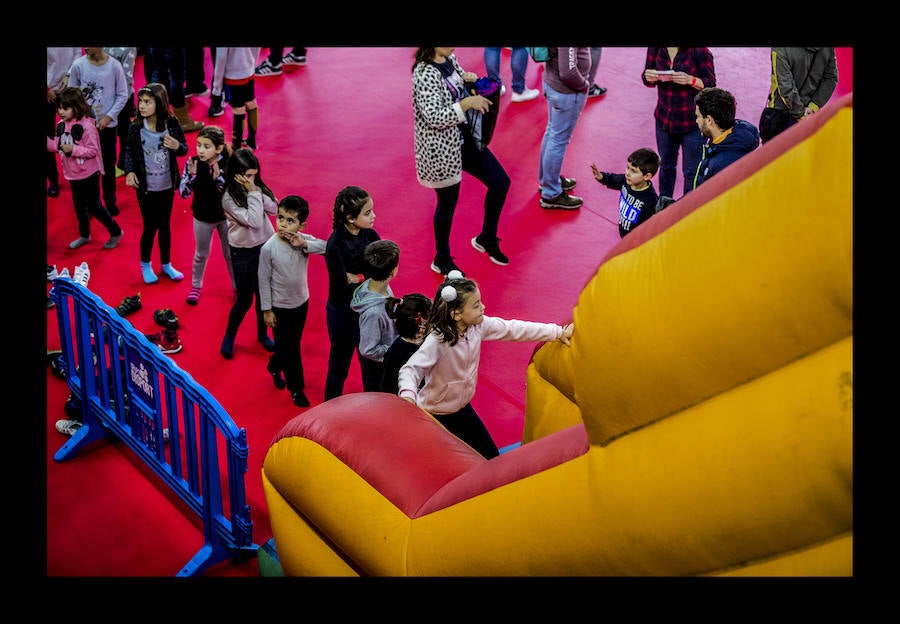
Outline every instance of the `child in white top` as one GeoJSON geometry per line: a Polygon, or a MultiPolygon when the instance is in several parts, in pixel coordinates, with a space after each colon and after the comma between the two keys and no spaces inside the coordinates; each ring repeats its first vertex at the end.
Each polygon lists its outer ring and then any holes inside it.
{"type": "Polygon", "coordinates": [[[499,455],[499,450],[470,402],[475,393],[482,340],[524,341],[543,341],[558,340],[568,346],[575,324],[562,325],[505,319],[486,316],[480,292],[475,282],[461,277],[460,271],[450,271],[447,279],[439,288],[433,303],[429,321],[429,331],[423,343],[399,371],[399,396],[415,404],[432,415],[446,428],[488,459],[499,455]]]}
{"type": "Polygon", "coordinates": [[[272,376],[275,387],[279,389],[288,388],[295,406],[308,407],[310,403],[304,392],[305,385],[300,345],[303,331],[308,313],[309,291],[307,276],[308,256],[313,253],[324,255],[327,241],[302,232],[306,228],[309,211],[309,203],[298,195],[286,195],[278,205],[276,221],[277,230],[261,248],[258,268],[259,298],[265,324],[273,330],[275,349],[268,361],[267,370],[272,376]]]}

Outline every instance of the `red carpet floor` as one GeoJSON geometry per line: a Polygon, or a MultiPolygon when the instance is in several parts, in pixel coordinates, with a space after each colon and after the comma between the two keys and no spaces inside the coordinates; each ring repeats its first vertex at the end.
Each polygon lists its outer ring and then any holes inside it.
{"type": "MultiPolygon", "coordinates": [[[[294,192],[311,202],[308,232],[327,239],[334,196],[344,185],[362,185],[374,198],[377,232],[401,245],[400,275],[390,284],[395,293],[422,292],[431,297],[441,279],[428,268],[434,252],[432,226],[434,193],[415,182],[411,93],[412,48],[310,48],[308,65],[255,81],[260,104],[258,140],[262,176],[279,197],[294,192]]],[[[624,171],[627,154],[639,147],[656,147],[652,114],[657,94],[640,83],[645,48],[604,48],[597,83],[608,88],[607,96],[589,101],[567,152],[563,173],[579,180],[575,193],[586,200],[582,210],[571,212],[542,210],[538,205],[537,160],[547,116],[545,99],[513,104],[503,96],[498,128],[491,146],[513,180],[500,225],[502,248],[511,259],[509,266],[497,267],[468,243],[480,227],[484,189],[475,179],[465,176],[450,245],[459,265],[480,284],[488,315],[562,323],[570,319],[579,294],[605,252],[618,240],[616,193],[593,181],[590,163],[604,170],[624,171]]],[[[186,305],[194,243],[189,201],[175,196],[172,263],[186,275],[185,281],[145,285],[141,279],[138,249],[141,221],[134,193],[120,177],[117,191],[125,237],[116,250],[102,250],[107,233],[95,222],[92,243],[73,252],[67,245],[77,233],[68,184],[63,181],[61,196],[47,201],[47,263],[71,270],[83,260],[91,267],[90,289],[114,307],[126,296],[141,293],[143,309],[127,318],[145,334],[159,329],[152,320],[153,310],[170,307],[179,316],[184,350],[171,358],[209,391],[247,433],[250,450],[246,486],[257,545],[272,537],[259,472],[270,441],[283,424],[298,413],[287,392],[275,390],[265,369],[268,354],[256,343],[252,311],[240,328],[233,361],[223,360],[218,351],[233,296],[216,239],[198,306],[186,305]]],[[[101,441],[68,461],[55,463],[53,455],[66,439],[54,429],[68,393],[65,383],[47,374],[46,411],[46,575],[50,577],[165,577],[175,575],[203,545],[197,521],[128,447],[101,441]]],[[[491,343],[484,346],[477,394],[473,402],[500,448],[518,442],[523,428],[526,368],[534,343],[491,343]]],[[[739,117],[757,123],[769,89],[769,48],[713,48],[719,86],[735,93],[739,117]]],[[[302,346],[308,395],[315,405],[321,402],[329,347],[324,312],[328,281],[323,258],[310,259],[310,309],[302,346]]],[[[231,113],[208,120],[209,96],[188,99],[193,118],[222,127],[230,137],[231,113]]],[[[227,562],[207,572],[207,576],[258,576],[255,559],[241,564],[227,562]]],[[[840,83],[834,98],[852,90],[852,49],[839,52],[840,83]]],[[[481,48],[459,48],[456,53],[465,69],[484,74],[481,48]]],[[[47,350],[59,347],[54,310],[47,311],[47,350]]],[[[362,391],[358,366],[354,361],[344,392],[362,391]]],[[[540,88],[540,66],[529,63],[527,86],[540,88]]],[[[501,59],[503,82],[510,83],[508,50],[501,59]]],[[[144,83],[140,58],[135,77],[136,88],[144,83]]],[[[187,134],[192,155],[196,134],[187,134]]],[[[213,74],[207,57],[207,85],[213,74]]]]}

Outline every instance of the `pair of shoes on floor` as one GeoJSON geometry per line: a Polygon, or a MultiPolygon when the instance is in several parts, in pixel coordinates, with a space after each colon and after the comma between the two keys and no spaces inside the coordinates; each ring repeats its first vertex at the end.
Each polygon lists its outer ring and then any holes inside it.
{"type": "Polygon", "coordinates": [[[128,296],[124,297],[119,305],[115,309],[118,314],[122,317],[125,317],[134,312],[141,309],[142,305],[140,297],[140,293],[133,296],[128,296]]]}
{"type": "Polygon", "coordinates": [[[295,54],[292,52],[282,58],[282,65],[293,66],[305,66],[307,62],[307,57],[304,55],[295,54]]]}
{"type": "Polygon", "coordinates": [[[192,287],[186,299],[186,303],[190,305],[197,305],[201,292],[201,288],[197,287],[192,287]]]}
{"type": "Polygon", "coordinates": [[[55,307],[55,304],[51,297],[48,294],[47,299],[47,303],[46,305],[47,309],[51,309],[55,307]]]}
{"type": "Polygon", "coordinates": [[[86,244],[91,240],[90,236],[86,237],[78,236],[80,237],[74,240],[69,243],[69,248],[74,250],[79,248],[86,244]]]}
{"type": "Polygon", "coordinates": [[[546,198],[542,196],[540,199],[540,207],[548,209],[555,209],[572,210],[579,209],[583,204],[583,199],[580,197],[569,195],[563,190],[559,195],[551,198],[546,198]]]}
{"type": "Polygon", "coordinates": [[[73,282],[74,281],[87,288],[91,273],[88,265],[85,260],[74,268],[73,282]]]}
{"type": "Polygon", "coordinates": [[[234,345],[234,339],[226,335],[223,338],[220,348],[220,354],[226,359],[232,359],[233,355],[234,345]]]}
{"type": "Polygon", "coordinates": [[[64,363],[62,359],[62,350],[52,350],[46,352],[48,366],[49,366],[51,374],[56,377],[62,379],[66,379],[66,371],[64,363]]]}
{"type": "Polygon", "coordinates": [[[59,186],[58,182],[50,182],[48,186],[47,193],[47,197],[55,198],[59,196],[60,192],[59,186]]]}
{"type": "Polygon", "coordinates": [[[56,421],[55,426],[57,431],[62,434],[72,436],[81,428],[82,424],[80,421],[64,419],[56,421]]]}
{"type": "Polygon", "coordinates": [[[272,376],[274,386],[279,390],[286,388],[286,383],[284,379],[280,370],[273,371],[269,364],[267,364],[266,369],[268,373],[272,376]]]}
{"type": "Polygon", "coordinates": [[[489,256],[491,261],[500,266],[505,266],[509,264],[509,260],[507,256],[503,254],[499,247],[499,243],[501,239],[497,238],[492,241],[485,239],[479,235],[471,239],[471,243],[473,247],[480,252],[486,252],[489,256]]]}
{"type": "Polygon", "coordinates": [[[174,329],[165,329],[159,332],[145,335],[150,342],[156,345],[163,354],[171,354],[180,352],[182,349],[182,344],[179,337],[174,329]]]}
{"type": "Polygon", "coordinates": [[[602,96],[606,94],[607,88],[601,87],[594,83],[589,88],[587,95],[588,98],[592,98],[602,96]]]}
{"type": "Polygon", "coordinates": [[[281,75],[283,71],[281,64],[276,65],[272,64],[268,59],[254,68],[254,76],[272,76],[281,75]]]}
{"type": "Polygon", "coordinates": [[[59,276],[56,265],[51,265],[47,264],[47,281],[51,282],[59,276]]]}
{"type": "Polygon", "coordinates": [[[464,276],[464,272],[454,263],[452,256],[436,256],[430,267],[433,271],[440,274],[445,277],[447,277],[448,273],[453,270],[458,271],[464,276]]]}
{"type": "Polygon", "coordinates": [[[109,250],[114,248],[118,245],[122,238],[124,234],[124,230],[120,228],[120,232],[116,235],[112,235],[109,239],[103,246],[104,249],[109,250]]]}
{"type": "Polygon", "coordinates": [[[540,90],[536,89],[530,89],[526,88],[523,92],[519,93],[513,92],[511,96],[511,102],[517,103],[522,102],[530,101],[536,99],[540,94],[540,90]]]}
{"type": "Polygon", "coordinates": [[[265,350],[269,352],[274,352],[275,348],[275,344],[273,340],[267,335],[258,335],[258,340],[265,350]]]}
{"type": "Polygon", "coordinates": [[[310,407],[310,401],[302,390],[299,390],[291,393],[292,400],[295,405],[301,407],[310,407]]]}
{"type": "Polygon", "coordinates": [[[156,324],[166,329],[177,330],[179,326],[178,319],[175,313],[170,309],[167,308],[154,311],[153,315],[153,319],[156,324]]]}

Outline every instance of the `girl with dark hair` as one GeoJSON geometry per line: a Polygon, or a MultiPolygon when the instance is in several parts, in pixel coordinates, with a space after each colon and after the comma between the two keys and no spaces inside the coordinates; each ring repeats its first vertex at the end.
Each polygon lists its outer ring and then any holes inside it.
{"type": "Polygon", "coordinates": [[[487,317],[479,288],[474,281],[462,277],[460,272],[452,271],[438,289],[430,313],[428,334],[419,348],[400,369],[398,377],[399,396],[427,411],[447,429],[489,460],[499,455],[499,450],[471,404],[475,393],[482,341],[490,340],[517,341],[559,341],[568,346],[575,324],[562,325],[487,317]]]}
{"type": "Polygon", "coordinates": [[[180,183],[180,173],[177,157],[187,155],[188,148],[183,130],[177,119],[171,113],[166,89],[161,83],[149,83],[138,91],[138,114],[128,130],[127,147],[125,158],[125,184],[135,189],[143,224],[139,245],[142,276],[146,284],[155,283],[160,280],[150,264],[154,239],[158,239],[161,269],[166,276],[175,281],[183,280],[183,274],[171,265],[171,226],[170,222],[175,192],[180,183]]]}
{"type": "Polygon", "coordinates": [[[221,355],[228,360],[233,357],[234,342],[240,325],[251,306],[255,306],[257,339],[267,351],[273,352],[275,348],[274,342],[269,336],[260,302],[258,272],[261,247],[276,232],[269,215],[277,214],[278,199],[262,179],[259,160],[250,148],[241,148],[234,151],[227,162],[225,174],[225,188],[222,199],[222,205],[228,225],[228,240],[236,289],[236,298],[229,314],[225,333],[220,349],[221,355]]]}
{"type": "Polygon", "coordinates": [[[357,357],[362,358],[358,351],[360,337],[359,314],[351,309],[350,305],[356,286],[368,277],[369,268],[364,258],[366,245],[381,238],[373,228],[375,217],[373,200],[367,191],[357,186],[347,186],[337,193],[333,210],[333,231],[326,244],[325,258],[329,279],[328,299],[326,305],[326,319],[330,348],[324,396],[326,401],[342,394],[345,381],[348,375],[353,353],[357,351],[357,357]]]}
{"type": "Polygon", "coordinates": [[[401,298],[391,297],[384,303],[388,316],[393,320],[398,336],[390,346],[384,356],[383,363],[384,370],[381,386],[381,391],[395,394],[399,392],[398,381],[399,370],[419,347],[423,341],[427,330],[427,322],[432,305],[431,299],[420,293],[410,293],[401,298]]]}
{"type": "Polygon", "coordinates": [[[57,112],[60,118],[53,138],[47,137],[47,152],[60,154],[63,174],[70,184],[74,209],[78,223],[79,237],[69,244],[69,249],[76,249],[90,241],[90,217],[94,217],[109,231],[110,237],[103,249],[111,249],[117,246],[124,234],[121,228],[100,201],[100,182],[102,167],[99,133],[90,112],[90,107],[79,87],[66,87],[61,90],[56,98],[57,112]]]}

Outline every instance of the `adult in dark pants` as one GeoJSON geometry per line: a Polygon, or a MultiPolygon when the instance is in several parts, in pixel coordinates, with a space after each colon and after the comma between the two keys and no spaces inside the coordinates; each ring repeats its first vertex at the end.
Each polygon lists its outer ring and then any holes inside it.
{"type": "Polygon", "coordinates": [[[369,270],[364,258],[364,250],[369,243],[381,239],[373,228],[375,217],[373,201],[368,192],[357,186],[349,186],[339,191],[335,199],[333,217],[333,231],[326,244],[325,258],[329,279],[329,289],[326,307],[326,318],[330,349],[324,396],[326,400],[342,395],[354,352],[362,359],[358,351],[359,339],[359,315],[351,309],[350,304],[355,288],[367,277],[369,270]]]}

